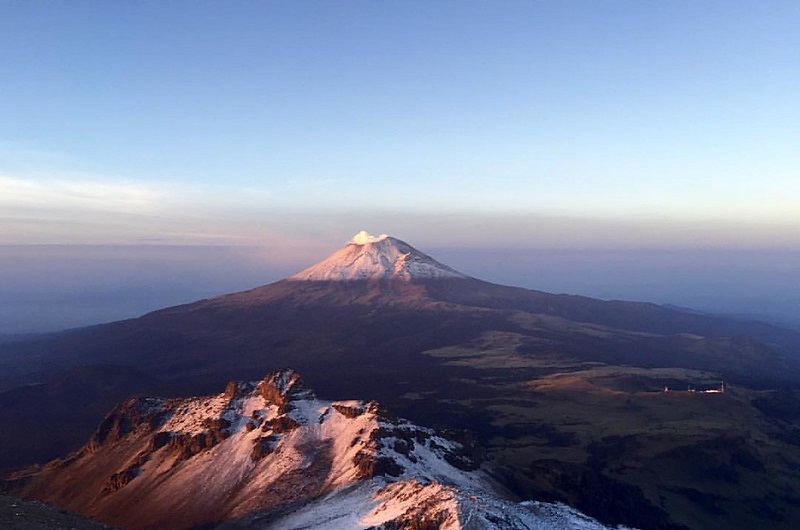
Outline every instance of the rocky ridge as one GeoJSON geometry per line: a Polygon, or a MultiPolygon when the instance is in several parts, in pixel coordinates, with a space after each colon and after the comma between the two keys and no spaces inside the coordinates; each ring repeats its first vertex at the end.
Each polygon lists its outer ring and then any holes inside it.
{"type": "Polygon", "coordinates": [[[542,528],[560,528],[564,522],[579,521],[590,526],[568,526],[572,528],[600,529],[605,527],[561,505],[517,504],[498,498],[489,475],[480,466],[480,450],[465,436],[460,440],[385,414],[375,402],[318,400],[293,370],[275,371],[259,382],[231,382],[220,395],[189,398],[135,398],[122,403],[107,416],[84,447],[63,459],[15,473],[5,483],[5,489],[24,497],[39,499],[122,528],[188,528],[200,525],[234,528],[525,528],[532,520],[542,528]]]}

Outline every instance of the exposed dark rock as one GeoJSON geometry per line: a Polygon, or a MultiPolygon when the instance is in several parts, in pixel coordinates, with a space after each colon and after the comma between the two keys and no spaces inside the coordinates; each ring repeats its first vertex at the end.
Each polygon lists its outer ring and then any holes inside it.
{"type": "Polygon", "coordinates": [[[289,432],[299,427],[299,425],[296,421],[289,417],[284,415],[276,418],[270,422],[273,432],[278,433],[282,433],[289,432]]]}
{"type": "Polygon", "coordinates": [[[230,430],[231,423],[229,420],[222,418],[207,418],[202,421],[202,426],[209,430],[218,441],[217,442],[230,436],[230,430]]]}
{"type": "Polygon", "coordinates": [[[367,403],[351,406],[353,405],[346,405],[339,403],[333,403],[332,406],[336,411],[347,417],[352,419],[362,415],[363,414],[368,412],[373,413],[378,411],[378,405],[374,402],[367,402],[367,403]]]}
{"type": "Polygon", "coordinates": [[[86,452],[94,452],[101,445],[107,442],[116,441],[137,427],[144,426],[151,429],[156,427],[166,419],[163,409],[164,401],[159,399],[149,398],[139,398],[126,401],[114,409],[101,423],[85,447],[86,452]]]}
{"type": "MultiPolygon", "coordinates": [[[[437,497],[433,497],[423,501],[418,504],[412,506],[402,514],[380,525],[371,528],[371,530],[438,530],[444,526],[453,515],[449,508],[442,508],[437,497]]],[[[503,524],[503,521],[496,521],[496,528],[512,528],[509,524],[503,524]]],[[[514,524],[513,529],[518,527],[514,524]]],[[[453,518],[458,520],[457,516],[453,518]]]]}
{"type": "Polygon", "coordinates": [[[104,419],[87,445],[87,450],[92,453],[101,445],[107,441],[115,441],[130,431],[132,425],[128,417],[121,413],[113,412],[104,419]]]}
{"type": "Polygon", "coordinates": [[[108,480],[102,491],[105,494],[114,492],[120,489],[126,485],[138,475],[140,471],[139,465],[134,465],[122,471],[113,474],[108,480]]]}
{"type": "Polygon", "coordinates": [[[414,433],[414,438],[418,444],[425,444],[426,440],[430,439],[430,434],[425,431],[421,430],[416,430],[414,433]]]}
{"type": "Polygon", "coordinates": [[[252,392],[254,388],[253,383],[249,382],[232,380],[226,385],[223,396],[231,400],[244,397],[252,392]]]}
{"type": "Polygon", "coordinates": [[[154,451],[159,449],[169,444],[172,437],[172,433],[167,431],[163,431],[154,434],[152,438],[148,447],[149,451],[154,451]]]}
{"type": "Polygon", "coordinates": [[[436,512],[419,517],[419,514],[415,513],[408,516],[402,516],[397,519],[389,521],[377,527],[370,527],[376,530],[439,530],[445,522],[450,513],[446,511],[436,512]]]}
{"type": "MultiPolygon", "coordinates": [[[[179,455],[179,459],[186,460],[203,451],[212,448],[218,444],[229,435],[227,431],[223,429],[209,429],[193,435],[186,433],[173,433],[168,442],[168,446],[179,455]]],[[[226,420],[221,420],[229,423],[226,420]]]]}
{"type": "Polygon", "coordinates": [[[353,463],[357,466],[359,478],[368,478],[378,476],[387,476],[398,477],[403,473],[404,468],[391,458],[383,456],[378,456],[373,452],[362,450],[357,453],[353,459],[353,463]]]}
{"type": "Polygon", "coordinates": [[[291,400],[301,397],[307,398],[313,395],[310,391],[304,388],[300,374],[290,369],[274,371],[265,377],[257,386],[260,393],[267,401],[277,406],[281,415],[289,410],[288,404],[291,400]]]}
{"type": "Polygon", "coordinates": [[[410,451],[413,450],[413,442],[409,440],[399,439],[394,442],[393,448],[395,452],[408,456],[410,451]]]}
{"type": "Polygon", "coordinates": [[[255,442],[251,454],[252,459],[257,461],[272,453],[279,439],[276,435],[270,435],[268,436],[258,438],[255,442]]]}
{"type": "Polygon", "coordinates": [[[230,381],[226,386],[224,392],[224,396],[227,398],[232,399],[236,396],[239,386],[237,381],[230,381]]]}
{"type": "Polygon", "coordinates": [[[388,428],[383,426],[373,430],[370,434],[370,439],[377,441],[381,440],[385,438],[392,438],[397,436],[395,429],[388,428]]]}
{"type": "Polygon", "coordinates": [[[42,468],[45,471],[53,469],[66,467],[79,458],[81,452],[74,452],[61,459],[56,459],[45,464],[42,468]]]}
{"type": "Polygon", "coordinates": [[[446,461],[457,468],[468,471],[478,469],[483,459],[483,450],[475,438],[468,431],[448,431],[444,434],[448,439],[457,442],[452,448],[441,445],[432,439],[430,433],[422,429],[411,428],[398,424],[397,425],[383,426],[373,431],[370,435],[370,440],[375,442],[378,447],[386,447],[406,456],[413,461],[417,460],[413,454],[415,443],[421,445],[427,445],[433,450],[440,452],[446,461]]]}
{"type": "MultiPolygon", "coordinates": [[[[451,449],[445,449],[444,457],[446,461],[455,467],[467,471],[475,470],[479,468],[484,458],[484,453],[482,447],[474,436],[469,431],[457,430],[449,430],[443,432],[443,436],[450,440],[457,442],[455,447],[451,449]]],[[[435,442],[431,441],[431,445],[435,442]]]]}

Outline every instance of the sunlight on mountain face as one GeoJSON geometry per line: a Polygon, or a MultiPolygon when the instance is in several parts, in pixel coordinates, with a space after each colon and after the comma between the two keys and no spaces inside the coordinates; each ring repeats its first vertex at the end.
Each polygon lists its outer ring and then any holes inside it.
{"type": "Polygon", "coordinates": [[[293,275],[288,279],[296,281],[347,281],[399,279],[409,281],[443,278],[467,278],[467,276],[437,261],[405,242],[385,234],[375,237],[361,230],[350,243],[321,262],[293,275]]]}

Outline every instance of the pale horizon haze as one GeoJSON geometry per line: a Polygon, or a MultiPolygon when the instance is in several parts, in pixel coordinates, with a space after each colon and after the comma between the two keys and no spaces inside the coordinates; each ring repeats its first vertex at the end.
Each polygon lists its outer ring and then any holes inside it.
{"type": "Polygon", "coordinates": [[[490,281],[555,292],[648,301],[800,325],[800,5],[792,1],[601,2],[353,1],[188,2],[0,1],[0,334],[49,331],[132,317],[154,309],[272,282],[324,258],[361,230],[395,235],[458,270],[490,281]]]}

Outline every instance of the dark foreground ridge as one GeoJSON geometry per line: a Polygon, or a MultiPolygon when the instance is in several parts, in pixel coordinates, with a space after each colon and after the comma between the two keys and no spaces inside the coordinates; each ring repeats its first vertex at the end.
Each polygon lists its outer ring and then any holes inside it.
{"type": "Polygon", "coordinates": [[[0,528],[7,528],[17,530],[114,530],[112,527],[87,519],[76,514],[60,510],[39,501],[28,501],[15,497],[0,495],[0,528]]]}

